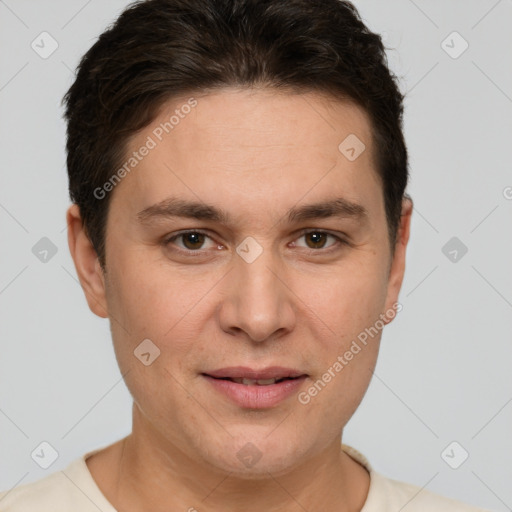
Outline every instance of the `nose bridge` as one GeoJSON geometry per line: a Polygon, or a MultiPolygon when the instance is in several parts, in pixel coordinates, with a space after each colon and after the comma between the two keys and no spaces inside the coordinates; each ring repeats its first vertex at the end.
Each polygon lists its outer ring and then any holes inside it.
{"type": "Polygon", "coordinates": [[[236,328],[244,330],[254,341],[262,341],[268,338],[277,331],[283,329],[291,329],[294,321],[294,316],[289,292],[283,283],[284,279],[279,277],[282,267],[278,259],[278,255],[273,252],[271,247],[248,237],[237,248],[237,254],[234,259],[233,278],[233,284],[230,289],[229,304],[228,308],[230,312],[224,318],[224,327],[232,330],[236,328]]]}
{"type": "Polygon", "coordinates": [[[236,265],[236,272],[239,277],[239,283],[241,295],[251,299],[251,303],[256,302],[253,307],[261,303],[262,307],[265,304],[263,300],[256,299],[267,299],[267,305],[269,297],[271,301],[276,299],[279,293],[278,286],[279,281],[275,275],[279,273],[276,270],[276,258],[268,248],[252,262],[248,262],[240,258],[236,265]]]}

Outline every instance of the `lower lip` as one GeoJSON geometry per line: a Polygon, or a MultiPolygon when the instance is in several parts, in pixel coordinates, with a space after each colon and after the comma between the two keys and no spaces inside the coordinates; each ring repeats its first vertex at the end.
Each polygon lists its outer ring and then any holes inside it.
{"type": "Polygon", "coordinates": [[[306,376],[299,377],[295,379],[285,380],[278,383],[267,385],[249,385],[239,384],[229,380],[217,379],[207,375],[203,375],[214,388],[229,398],[238,405],[243,408],[261,409],[275,406],[285,399],[297,393],[305,380],[306,376]]]}

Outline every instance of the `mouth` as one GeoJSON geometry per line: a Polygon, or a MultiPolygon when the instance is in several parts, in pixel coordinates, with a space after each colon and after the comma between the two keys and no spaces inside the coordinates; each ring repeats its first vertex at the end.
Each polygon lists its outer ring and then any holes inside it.
{"type": "Polygon", "coordinates": [[[271,385],[275,383],[307,376],[307,375],[299,370],[291,368],[276,366],[269,367],[259,370],[248,367],[236,366],[238,367],[228,367],[203,373],[205,375],[216,379],[229,380],[239,384],[250,385],[271,385]]]}
{"type": "Polygon", "coordinates": [[[307,378],[307,374],[295,369],[280,367],[269,367],[262,370],[258,370],[245,367],[230,367],[212,371],[205,372],[200,375],[211,385],[211,389],[243,408],[260,409],[270,408],[277,405],[289,397],[297,393],[307,378]]]}
{"type": "Polygon", "coordinates": [[[249,386],[253,386],[255,385],[262,386],[266,386],[271,385],[282,382],[288,380],[292,380],[299,379],[301,376],[295,377],[287,377],[277,378],[261,379],[241,378],[219,377],[214,377],[207,374],[202,374],[209,376],[218,380],[225,380],[249,386]]]}

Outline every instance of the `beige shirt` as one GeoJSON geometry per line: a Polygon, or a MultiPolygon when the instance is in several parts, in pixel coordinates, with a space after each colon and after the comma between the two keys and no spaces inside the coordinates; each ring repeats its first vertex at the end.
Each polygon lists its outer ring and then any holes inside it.
{"type": "MultiPolygon", "coordinates": [[[[85,460],[101,449],[97,449],[88,453],[72,462],[63,470],[49,475],[35,482],[19,486],[0,493],[0,512],[117,512],[102,493],[89,471],[85,460]]],[[[350,446],[342,444],[343,451],[366,468],[370,474],[370,483],[368,495],[361,512],[396,512],[400,511],[407,512],[487,512],[482,509],[432,493],[417,486],[387,478],[373,470],[367,459],[359,452],[350,446]]]]}

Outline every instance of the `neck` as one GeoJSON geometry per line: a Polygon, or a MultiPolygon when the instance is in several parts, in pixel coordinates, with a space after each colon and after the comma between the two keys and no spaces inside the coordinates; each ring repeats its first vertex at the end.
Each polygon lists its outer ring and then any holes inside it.
{"type": "Polygon", "coordinates": [[[228,512],[242,510],[249,512],[265,510],[271,512],[301,512],[308,510],[322,509],[326,512],[352,512],[361,510],[368,494],[369,482],[368,472],[341,449],[341,436],[333,441],[326,449],[296,466],[286,473],[277,475],[269,473],[252,479],[221,471],[199,459],[190,457],[181,449],[147,428],[142,419],[134,415],[133,432],[117,444],[110,457],[109,470],[98,476],[97,481],[108,479],[110,483],[100,487],[109,500],[119,512],[144,511],[160,512],[174,510],[205,512],[228,512]]]}

